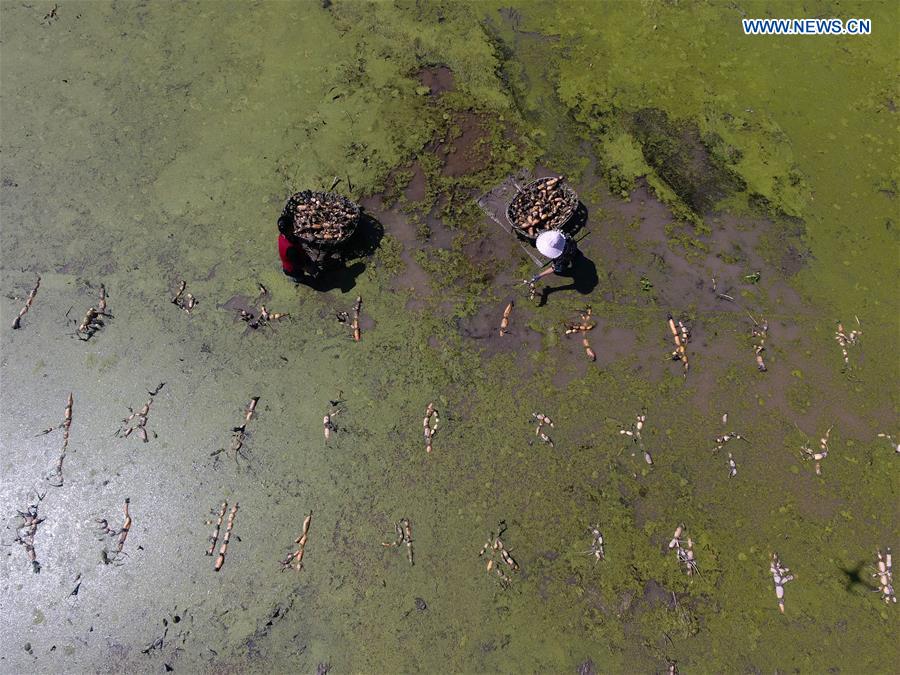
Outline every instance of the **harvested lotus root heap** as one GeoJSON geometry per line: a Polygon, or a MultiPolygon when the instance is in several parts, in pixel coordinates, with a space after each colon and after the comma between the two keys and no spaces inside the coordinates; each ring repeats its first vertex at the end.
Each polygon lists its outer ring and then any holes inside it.
{"type": "Polygon", "coordinates": [[[510,204],[508,214],[511,223],[532,238],[546,230],[561,228],[573,214],[578,202],[577,196],[565,182],[564,176],[536,180],[531,183],[514,198],[510,204]]]}
{"type": "Polygon", "coordinates": [[[339,195],[331,193],[305,191],[293,195],[288,202],[285,211],[293,220],[293,232],[298,238],[309,241],[331,242],[335,243],[347,238],[354,232],[359,215],[359,207],[339,195]]]}

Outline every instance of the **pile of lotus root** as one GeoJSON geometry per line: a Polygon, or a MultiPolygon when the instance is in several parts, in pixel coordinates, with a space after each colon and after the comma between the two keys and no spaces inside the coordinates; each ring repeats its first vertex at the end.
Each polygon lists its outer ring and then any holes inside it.
{"type": "Polygon", "coordinates": [[[294,235],[299,239],[315,242],[337,243],[346,239],[352,235],[356,228],[360,212],[360,207],[347,199],[335,193],[315,192],[309,190],[293,194],[286,204],[284,215],[292,219],[294,235]]]}
{"type": "Polygon", "coordinates": [[[511,224],[532,238],[546,230],[561,228],[570,219],[578,204],[577,194],[565,183],[564,176],[539,179],[534,181],[516,195],[508,207],[507,214],[511,224]]]}

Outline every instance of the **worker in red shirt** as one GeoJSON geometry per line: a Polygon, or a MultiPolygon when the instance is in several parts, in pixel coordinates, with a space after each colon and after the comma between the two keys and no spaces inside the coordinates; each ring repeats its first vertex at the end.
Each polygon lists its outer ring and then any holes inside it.
{"type": "Polygon", "coordinates": [[[278,221],[279,234],[278,241],[278,250],[282,265],[283,271],[287,276],[300,281],[305,273],[314,276],[312,273],[315,269],[312,260],[302,246],[296,240],[292,231],[292,223],[290,219],[283,216],[278,221]]]}

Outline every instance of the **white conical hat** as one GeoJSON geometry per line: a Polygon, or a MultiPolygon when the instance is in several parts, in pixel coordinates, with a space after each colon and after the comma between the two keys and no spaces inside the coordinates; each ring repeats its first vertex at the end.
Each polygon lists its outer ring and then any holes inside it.
{"type": "Polygon", "coordinates": [[[549,230],[542,233],[537,237],[536,246],[540,253],[549,258],[553,259],[557,258],[562,254],[565,247],[565,237],[559,230],[549,230]]]}

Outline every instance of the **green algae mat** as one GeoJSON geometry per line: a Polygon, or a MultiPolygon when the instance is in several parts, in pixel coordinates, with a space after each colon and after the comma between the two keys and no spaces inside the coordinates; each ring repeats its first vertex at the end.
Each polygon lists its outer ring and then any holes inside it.
{"type": "Polygon", "coordinates": [[[875,553],[898,545],[898,152],[897,5],[889,2],[310,2],[0,2],[0,315],[2,672],[787,672],[894,672],[898,606],[883,600],[875,553]],[[476,200],[519,172],[566,175],[586,211],[582,262],[574,278],[550,277],[533,299],[520,281],[538,270],[517,241],[482,211],[476,200]],[[282,276],[276,249],[276,219],[293,191],[326,189],[338,178],[336,190],[364,206],[371,243],[315,289],[282,276]],[[744,35],[742,18],[870,19],[867,35],[744,35]],[[668,315],[691,331],[684,360],[675,361],[668,315]],[[108,305],[92,330],[77,330],[103,285],[108,305]],[[263,307],[287,316],[253,328],[239,316],[263,307]],[[428,453],[421,421],[430,402],[440,416],[428,453]],[[359,343],[347,323],[358,295],[362,298],[359,343]],[[775,553],[782,566],[783,614],[770,567],[775,553]],[[565,335],[590,305],[591,331],[565,335]],[[11,327],[40,275],[40,285],[17,329],[11,327]],[[196,305],[171,302],[183,280],[196,305]],[[512,300],[508,334],[500,335],[501,316],[512,300]],[[534,412],[554,420],[535,432],[534,412]]]}

